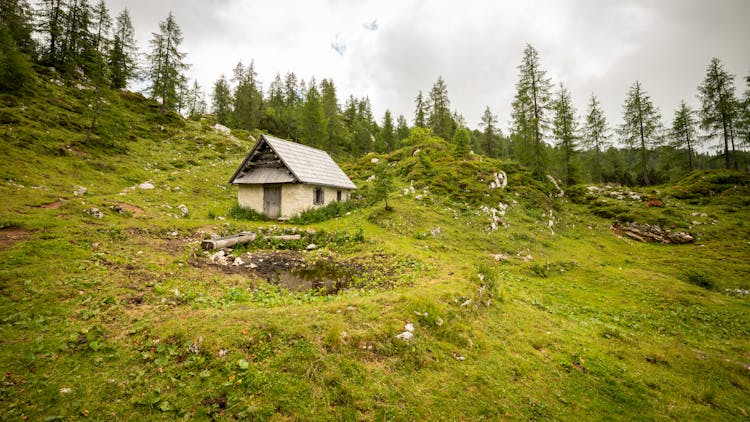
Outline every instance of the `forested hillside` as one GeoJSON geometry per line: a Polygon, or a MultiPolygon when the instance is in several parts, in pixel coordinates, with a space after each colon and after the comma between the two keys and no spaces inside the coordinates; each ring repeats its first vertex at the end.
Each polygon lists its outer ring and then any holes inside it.
{"type": "Polygon", "coordinates": [[[490,106],[476,131],[451,107],[445,81],[439,78],[430,93],[417,92],[413,120],[388,114],[376,122],[367,98],[352,97],[341,106],[332,79],[301,81],[292,73],[263,85],[249,62],[216,83],[209,110],[200,87],[182,77],[190,56],[180,49],[181,30],[171,15],[159,25],[144,67],[137,54],[127,9],[111,21],[105,4],[58,0],[35,3],[0,0],[0,159],[0,409],[1,420],[210,420],[631,420],[635,419],[746,420],[750,411],[750,260],[750,177],[746,152],[747,100],[731,96],[735,77],[713,60],[697,90],[704,107],[696,112],[681,104],[669,130],[640,82],[633,83],[623,104],[624,122],[608,122],[595,95],[586,114],[576,114],[566,85],[550,82],[534,47],[525,48],[513,101],[512,132],[502,133],[490,106]],[[287,221],[270,221],[237,205],[237,188],[226,183],[263,132],[327,149],[358,188],[350,201],[310,210],[287,221]],[[251,241],[220,250],[203,250],[202,241],[244,232],[251,241]],[[129,90],[142,78],[149,85],[143,94],[129,90]]]}

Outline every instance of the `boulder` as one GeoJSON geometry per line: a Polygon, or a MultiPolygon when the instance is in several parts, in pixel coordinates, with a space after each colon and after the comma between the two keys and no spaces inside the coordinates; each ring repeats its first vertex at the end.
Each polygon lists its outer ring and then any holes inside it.
{"type": "Polygon", "coordinates": [[[657,242],[665,244],[672,244],[670,243],[681,244],[690,243],[694,241],[693,236],[686,232],[671,232],[662,228],[657,225],[651,225],[637,222],[627,223],[616,222],[612,224],[611,228],[616,234],[629,237],[640,242],[657,242]]]}

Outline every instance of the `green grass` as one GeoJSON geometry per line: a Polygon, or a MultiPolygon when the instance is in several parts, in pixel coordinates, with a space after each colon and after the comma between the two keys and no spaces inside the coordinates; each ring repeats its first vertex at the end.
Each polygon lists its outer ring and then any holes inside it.
{"type": "MultiPolygon", "coordinates": [[[[112,93],[97,143],[73,144],[85,123],[86,93],[49,83],[34,96],[18,99],[3,97],[0,106],[3,119],[1,151],[9,164],[0,168],[0,359],[3,420],[104,419],[340,419],[349,420],[610,419],[743,420],[750,411],[748,364],[750,360],[750,313],[747,298],[725,293],[726,289],[750,289],[750,228],[744,180],[700,172],[712,185],[732,183],[708,196],[677,197],[669,186],[637,190],[638,195],[659,197],[666,206],[645,208],[642,201],[580,194],[574,200],[548,198],[553,187],[533,180],[519,165],[475,156],[458,161],[443,142],[430,138],[378,159],[392,163],[398,189],[390,195],[393,211],[384,211],[382,203],[335,212],[339,217],[288,223],[246,220],[231,212],[237,193],[225,182],[252,145],[213,133],[210,122],[158,117],[153,103],[132,94],[112,93]],[[327,260],[372,264],[352,288],[330,296],[315,291],[294,293],[260,279],[209,265],[198,244],[202,239],[241,231],[269,234],[306,233],[297,244],[262,239],[233,253],[317,247],[316,251],[300,252],[308,261],[327,260]],[[611,220],[622,215],[695,235],[696,243],[684,245],[641,244],[611,233],[611,220]],[[497,230],[490,230],[490,217],[480,206],[497,207],[500,201],[508,207],[497,230]],[[488,178],[501,169],[509,175],[507,190],[487,189],[488,178]],[[395,337],[413,323],[413,340],[406,342],[395,337]],[[614,216],[602,216],[596,199],[605,199],[614,216]],[[95,207],[104,212],[101,220],[84,212],[95,207]],[[89,189],[82,197],[72,194],[79,185],[89,189]],[[148,180],[155,189],[139,189],[137,185],[148,180]],[[185,218],[177,208],[181,203],[190,210],[185,218]]],[[[367,203],[373,155],[343,165],[367,203]]],[[[685,179],[680,189],[691,190],[693,179],[685,179]]]]}

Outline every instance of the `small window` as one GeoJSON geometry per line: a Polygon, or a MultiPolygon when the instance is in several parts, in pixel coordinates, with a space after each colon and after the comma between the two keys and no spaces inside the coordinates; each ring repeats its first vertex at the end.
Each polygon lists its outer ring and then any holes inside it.
{"type": "Polygon", "coordinates": [[[324,191],[321,187],[317,187],[315,188],[314,189],[314,205],[320,205],[324,204],[325,200],[324,199],[324,191]]]}
{"type": "Polygon", "coordinates": [[[342,201],[342,192],[341,190],[337,190],[337,201],[342,201]]]}

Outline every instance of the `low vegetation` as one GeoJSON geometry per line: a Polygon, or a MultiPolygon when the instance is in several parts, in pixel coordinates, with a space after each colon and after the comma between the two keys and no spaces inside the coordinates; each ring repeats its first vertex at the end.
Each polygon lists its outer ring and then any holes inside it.
{"type": "Polygon", "coordinates": [[[368,155],[342,165],[359,187],[360,200],[301,215],[295,222],[261,221],[236,208],[236,191],[224,183],[253,144],[246,133],[219,134],[210,119],[182,120],[178,115],[160,114],[156,104],[132,93],[116,93],[110,98],[91,141],[81,141],[89,90],[49,82],[55,75],[39,73],[40,92],[23,98],[0,97],[3,139],[0,150],[7,162],[0,170],[0,308],[2,420],[111,419],[343,419],[348,420],[613,419],[742,420],[750,413],[750,312],[746,294],[750,289],[750,237],[747,174],[729,170],[696,172],[673,184],[644,188],[580,185],[561,193],[552,180],[535,178],[517,163],[471,154],[458,157],[448,143],[422,130],[413,131],[405,146],[390,153],[368,155]],[[350,282],[334,292],[323,289],[292,291],[264,276],[261,260],[321,268],[321,279],[343,272],[350,282]],[[615,234],[609,229],[614,220],[632,220],[690,232],[696,241],[682,245],[645,244],[615,234]],[[226,251],[225,266],[199,247],[202,239],[244,231],[258,233],[256,242],[226,251]],[[372,203],[376,166],[385,164],[392,177],[388,212],[382,200],[372,203]]]}

